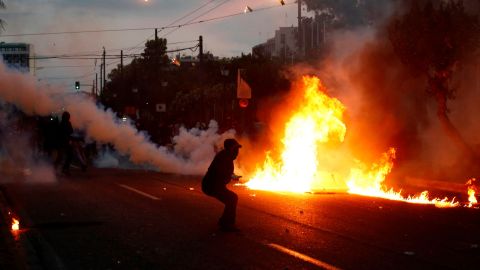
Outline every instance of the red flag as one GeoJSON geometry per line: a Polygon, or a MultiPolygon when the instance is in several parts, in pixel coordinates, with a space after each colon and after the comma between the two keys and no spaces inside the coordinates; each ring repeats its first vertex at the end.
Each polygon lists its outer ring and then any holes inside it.
{"type": "Polygon", "coordinates": [[[247,82],[244,80],[243,79],[241,73],[245,70],[241,69],[238,69],[237,76],[237,98],[242,99],[251,99],[251,89],[247,82]]]}

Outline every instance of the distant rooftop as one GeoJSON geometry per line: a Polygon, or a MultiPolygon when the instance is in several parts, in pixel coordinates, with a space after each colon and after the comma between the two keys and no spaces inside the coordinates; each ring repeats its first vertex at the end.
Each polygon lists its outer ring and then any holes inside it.
{"type": "Polygon", "coordinates": [[[0,42],[0,47],[21,47],[28,46],[31,44],[23,43],[12,43],[0,42]]]}

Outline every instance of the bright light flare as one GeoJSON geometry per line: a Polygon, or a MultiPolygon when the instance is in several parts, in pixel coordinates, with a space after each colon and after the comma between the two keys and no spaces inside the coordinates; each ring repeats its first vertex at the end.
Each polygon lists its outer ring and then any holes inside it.
{"type": "Polygon", "coordinates": [[[12,218],[12,221],[11,230],[15,232],[15,231],[19,231],[20,229],[20,223],[18,219],[12,218]]]}

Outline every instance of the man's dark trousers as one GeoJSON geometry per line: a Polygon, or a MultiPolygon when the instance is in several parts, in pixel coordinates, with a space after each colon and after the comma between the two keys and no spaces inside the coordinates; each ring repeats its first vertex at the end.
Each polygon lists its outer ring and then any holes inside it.
{"type": "Polygon", "coordinates": [[[238,196],[233,192],[229,190],[225,187],[226,188],[217,188],[212,190],[208,190],[204,189],[204,193],[219,200],[220,201],[225,204],[224,212],[223,213],[219,220],[219,225],[222,227],[233,227],[235,223],[236,215],[236,209],[238,200],[238,196]]]}

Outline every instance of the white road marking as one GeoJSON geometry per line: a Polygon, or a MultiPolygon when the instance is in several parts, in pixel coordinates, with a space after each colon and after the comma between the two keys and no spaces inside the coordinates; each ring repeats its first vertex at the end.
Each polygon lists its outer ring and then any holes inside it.
{"type": "Polygon", "coordinates": [[[341,269],[334,266],[316,259],[303,254],[293,250],[287,248],[277,244],[271,243],[267,244],[267,246],[268,246],[283,253],[284,253],[312,264],[327,270],[339,270],[341,269]]]}
{"type": "Polygon", "coordinates": [[[126,185],[116,183],[120,186],[131,191],[149,198],[153,200],[161,200],[161,199],[157,197],[144,192],[134,188],[126,185]]]}

